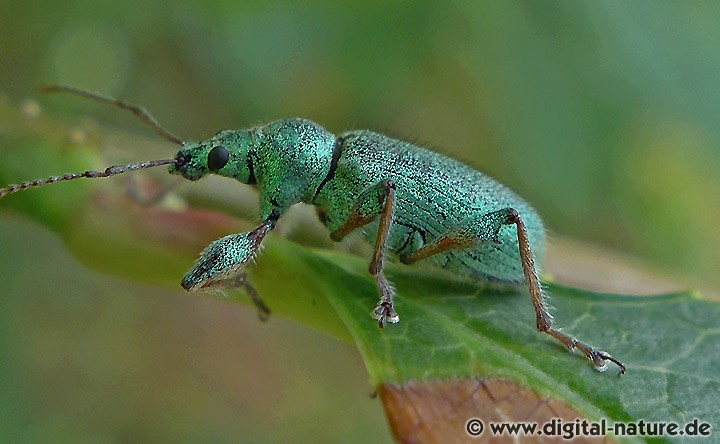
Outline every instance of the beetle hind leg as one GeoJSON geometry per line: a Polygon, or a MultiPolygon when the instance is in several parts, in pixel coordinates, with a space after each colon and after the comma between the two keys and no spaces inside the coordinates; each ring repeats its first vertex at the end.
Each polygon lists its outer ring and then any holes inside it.
{"type": "Polygon", "coordinates": [[[590,360],[598,371],[606,371],[608,361],[615,363],[620,369],[620,374],[625,374],[626,366],[621,362],[610,355],[556,329],[551,327],[552,319],[548,312],[534,262],[527,235],[527,230],[517,211],[509,208],[505,224],[516,224],[517,230],[520,255],[523,269],[536,312],[536,324],[538,331],[545,333],[559,341],[570,351],[577,349],[589,360],[590,360]]]}
{"type": "Polygon", "coordinates": [[[400,259],[402,263],[409,264],[428,258],[437,254],[453,250],[470,248],[484,242],[499,242],[498,233],[503,225],[515,225],[517,229],[519,253],[523,272],[527,283],[536,316],[536,327],[539,332],[545,333],[559,341],[569,350],[577,349],[600,371],[606,370],[608,361],[616,364],[620,369],[620,374],[625,374],[626,368],[624,364],[607,353],[599,350],[587,344],[552,327],[552,317],[549,312],[541,286],[530,245],[526,227],[522,219],[516,210],[512,208],[506,208],[486,214],[472,226],[454,230],[428,244],[416,251],[401,255],[400,259]]]}

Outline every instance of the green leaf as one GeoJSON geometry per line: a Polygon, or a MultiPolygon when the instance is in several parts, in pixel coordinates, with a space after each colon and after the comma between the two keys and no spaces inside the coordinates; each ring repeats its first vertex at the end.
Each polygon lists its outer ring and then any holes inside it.
{"type": "Polygon", "coordinates": [[[535,331],[533,310],[526,289],[501,291],[488,289],[476,284],[438,275],[427,270],[389,267],[389,275],[398,288],[397,308],[401,317],[401,323],[379,330],[369,315],[377,299],[374,283],[366,274],[366,260],[342,254],[304,249],[276,240],[261,259],[264,267],[291,269],[304,275],[313,275],[316,288],[336,311],[351,333],[364,358],[372,379],[375,384],[423,379],[500,376],[521,382],[548,396],[564,400],[591,418],[610,418],[614,420],[687,421],[696,418],[717,425],[720,402],[720,355],[718,348],[720,305],[689,293],[652,297],[637,297],[601,294],[550,284],[546,285],[556,309],[556,322],[567,331],[610,352],[628,365],[627,375],[617,376],[614,369],[601,375],[579,354],[569,354],[553,340],[535,331]]]}

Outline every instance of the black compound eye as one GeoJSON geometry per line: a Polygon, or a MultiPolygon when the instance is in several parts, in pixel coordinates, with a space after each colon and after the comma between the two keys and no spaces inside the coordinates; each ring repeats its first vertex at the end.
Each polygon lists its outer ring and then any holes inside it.
{"type": "Polygon", "coordinates": [[[221,146],[216,146],[212,148],[208,154],[208,160],[207,162],[209,170],[216,172],[222,168],[228,163],[229,159],[229,152],[225,147],[221,146]]]}

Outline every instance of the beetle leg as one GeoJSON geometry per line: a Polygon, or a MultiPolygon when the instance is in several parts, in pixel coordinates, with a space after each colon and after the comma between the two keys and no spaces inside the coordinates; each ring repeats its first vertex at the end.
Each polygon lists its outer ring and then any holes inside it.
{"type": "Polygon", "coordinates": [[[256,307],[258,311],[258,316],[261,321],[267,321],[271,313],[269,308],[259,294],[253,285],[249,282],[247,274],[243,273],[237,277],[242,279],[242,283],[240,284],[245,290],[245,291],[250,297],[253,303],[256,307]]]}
{"type": "Polygon", "coordinates": [[[380,300],[373,312],[373,316],[377,319],[381,329],[386,322],[396,323],[400,320],[393,303],[394,289],[385,276],[383,270],[383,261],[386,249],[387,239],[392,223],[395,199],[395,183],[391,180],[387,179],[365,190],[356,200],[346,221],[336,230],[331,233],[331,240],[338,241],[354,230],[371,223],[380,215],[379,226],[372,259],[368,268],[369,273],[375,277],[381,295],[380,300]]]}
{"type": "Polygon", "coordinates": [[[182,287],[189,291],[217,288],[225,288],[242,286],[251,298],[258,309],[260,318],[264,319],[269,315],[270,311],[251,284],[247,280],[244,270],[247,263],[254,259],[261,247],[263,239],[274,227],[278,218],[274,213],[260,226],[249,232],[226,236],[213,242],[204,249],[194,266],[186,275],[181,282],[182,287]]]}
{"type": "Polygon", "coordinates": [[[522,267],[529,290],[536,315],[536,326],[538,331],[548,334],[563,344],[569,350],[578,349],[592,362],[598,370],[603,371],[607,368],[607,360],[615,363],[620,369],[621,374],[625,373],[626,367],[619,361],[608,354],[574,338],[552,327],[552,317],[549,313],[538,275],[528,238],[526,226],[517,211],[511,208],[507,208],[484,215],[475,227],[455,230],[414,252],[400,256],[401,263],[410,264],[437,254],[457,249],[466,249],[487,241],[498,242],[498,233],[502,225],[517,225],[518,245],[522,267]]]}
{"type": "Polygon", "coordinates": [[[516,211],[508,208],[488,213],[479,219],[475,224],[455,229],[427,244],[414,252],[402,254],[400,257],[400,261],[405,264],[411,264],[438,254],[453,250],[465,249],[473,247],[489,241],[498,242],[498,234],[501,227],[507,223],[507,215],[509,211],[516,211]]]}
{"type": "Polygon", "coordinates": [[[240,272],[240,273],[227,279],[218,279],[213,281],[211,285],[204,288],[238,288],[242,287],[258,310],[258,317],[262,322],[267,321],[271,313],[270,309],[261,297],[256,289],[249,281],[248,275],[244,272],[240,272]]]}
{"type": "Polygon", "coordinates": [[[555,329],[551,327],[552,318],[548,313],[533,256],[529,243],[525,225],[517,211],[508,208],[506,224],[515,224],[517,228],[520,255],[523,269],[530,291],[536,313],[536,324],[538,331],[546,333],[562,343],[569,350],[577,349],[591,361],[597,370],[604,372],[607,368],[607,360],[615,363],[620,369],[620,374],[625,374],[626,368],[624,364],[610,355],[555,329]]]}

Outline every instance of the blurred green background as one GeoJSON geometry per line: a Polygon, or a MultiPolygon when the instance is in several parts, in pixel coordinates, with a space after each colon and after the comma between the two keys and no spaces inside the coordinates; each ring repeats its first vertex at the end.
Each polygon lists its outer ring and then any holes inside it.
{"type": "MultiPolygon", "coordinates": [[[[38,86],[50,83],[70,84],[142,103],[170,130],[187,139],[201,138],[223,128],[237,128],[291,115],[313,119],[335,132],[356,128],[371,128],[428,145],[467,161],[511,186],[538,209],[552,233],[579,238],[646,259],[657,268],[697,286],[720,287],[720,232],[713,223],[720,215],[720,25],[720,6],[717,2],[593,1],[524,2],[402,1],[331,2],[225,1],[24,2],[0,0],[0,92],[15,104],[37,95],[38,86]]],[[[277,317],[260,326],[252,309],[108,278],[78,264],[55,235],[14,212],[0,211],[0,331],[0,435],[18,441],[115,442],[119,441],[230,442],[382,442],[390,439],[379,402],[368,398],[372,390],[354,348],[277,317]]],[[[90,115],[104,125],[147,135],[147,131],[123,113],[74,99],[40,98],[44,112],[73,122],[90,115]]]]}

